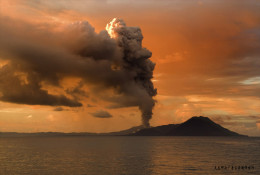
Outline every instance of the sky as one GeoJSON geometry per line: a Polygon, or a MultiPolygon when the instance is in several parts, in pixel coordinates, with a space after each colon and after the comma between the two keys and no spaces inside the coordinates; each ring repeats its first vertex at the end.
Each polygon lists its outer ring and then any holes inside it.
{"type": "Polygon", "coordinates": [[[115,0],[61,0],[57,1],[47,0],[0,0],[0,132],[12,131],[19,132],[37,132],[48,131],[71,132],[102,132],[117,131],[142,124],[142,105],[138,102],[147,100],[153,110],[153,115],[150,121],[150,126],[155,126],[183,122],[193,116],[206,116],[225,127],[234,131],[252,136],[260,136],[260,2],[252,0],[247,1],[183,0],[127,0],[123,1],[115,0]],[[150,81],[150,75],[153,74],[152,82],[158,93],[149,94],[151,98],[143,96],[144,92],[131,79],[133,70],[128,72],[120,67],[122,54],[114,39],[106,31],[106,25],[112,21],[115,17],[123,19],[127,26],[131,26],[128,31],[133,30],[139,32],[140,27],[143,37],[142,44],[144,48],[138,48],[141,54],[146,53],[146,60],[152,52],[150,62],[145,62],[142,69],[149,75],[146,82],[150,81]],[[155,66],[153,71],[153,62],[155,66]]]}

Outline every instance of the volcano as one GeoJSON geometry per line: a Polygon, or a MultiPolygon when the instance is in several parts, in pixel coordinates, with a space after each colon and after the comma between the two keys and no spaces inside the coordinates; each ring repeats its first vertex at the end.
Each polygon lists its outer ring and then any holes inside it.
{"type": "Polygon", "coordinates": [[[129,135],[136,136],[245,136],[229,130],[214,122],[207,117],[199,116],[201,117],[193,117],[186,121],[186,122],[179,124],[172,124],[159,126],[155,127],[147,128],[142,129],[134,133],[129,134],[129,135]]]}

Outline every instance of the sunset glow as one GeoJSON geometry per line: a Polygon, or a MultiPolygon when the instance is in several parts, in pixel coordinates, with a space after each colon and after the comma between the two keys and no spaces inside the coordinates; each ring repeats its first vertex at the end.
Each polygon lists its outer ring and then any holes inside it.
{"type": "Polygon", "coordinates": [[[45,132],[49,131],[72,132],[100,132],[117,131],[146,123],[155,126],[183,122],[193,116],[206,116],[227,128],[240,133],[252,136],[260,136],[260,19],[259,2],[255,1],[183,1],[179,0],[147,1],[143,0],[133,3],[129,0],[123,1],[60,1],[42,0],[36,1],[0,0],[0,132],[45,132]],[[129,68],[135,61],[140,59],[152,61],[141,61],[140,65],[129,68]],[[128,59],[121,55],[127,53],[132,58],[139,59],[122,62],[128,59]],[[138,81],[132,81],[132,77],[139,77],[138,81]],[[151,110],[154,114],[150,120],[151,110]],[[154,86],[151,86],[150,79],[154,86]]]}

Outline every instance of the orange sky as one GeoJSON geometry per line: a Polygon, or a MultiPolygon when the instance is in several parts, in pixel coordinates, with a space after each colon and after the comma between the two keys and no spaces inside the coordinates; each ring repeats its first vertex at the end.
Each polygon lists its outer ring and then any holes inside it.
{"type": "MultiPolygon", "coordinates": [[[[9,27],[19,37],[41,43],[52,41],[51,45],[60,44],[53,38],[44,38],[42,32],[51,32],[58,33],[62,31],[62,27],[76,21],[87,21],[99,32],[105,29],[106,24],[116,17],[122,18],[128,26],[139,26],[142,30],[144,38],[143,43],[153,54],[152,59],[156,64],[153,82],[158,91],[154,113],[151,123],[152,126],[173,123],[180,123],[195,115],[207,116],[225,127],[243,134],[260,136],[260,73],[259,69],[260,63],[260,22],[259,1],[245,1],[172,1],[166,0],[160,1],[152,0],[130,1],[102,1],[71,1],[63,0],[59,1],[43,0],[38,1],[0,0],[1,25],[9,27]]],[[[80,131],[99,132],[114,131],[128,128],[140,124],[140,113],[137,107],[119,108],[110,108],[111,104],[102,98],[108,94],[113,95],[109,88],[106,92],[92,93],[82,100],[83,107],[66,107],[20,104],[0,101],[0,131],[36,132],[43,131],[82,132],[80,131]],[[103,113],[108,112],[112,117],[106,118],[93,117],[92,113],[103,113]]],[[[62,88],[71,88],[76,86],[79,80],[74,78],[63,79],[62,88]]],[[[61,93],[64,89],[43,83],[42,87],[50,93],[61,93]]],[[[5,54],[0,54],[0,69],[8,63],[8,59],[4,58],[5,54]]],[[[93,85],[89,84],[82,87],[86,92],[93,85]]],[[[0,82],[8,84],[5,80],[0,82]]],[[[18,77],[23,77],[21,72],[18,77]]],[[[4,53],[3,47],[0,53],[4,53]]]]}

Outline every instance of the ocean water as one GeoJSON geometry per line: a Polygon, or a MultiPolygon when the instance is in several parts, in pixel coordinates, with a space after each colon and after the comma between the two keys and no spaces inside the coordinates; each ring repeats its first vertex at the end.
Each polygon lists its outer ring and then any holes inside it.
{"type": "Polygon", "coordinates": [[[260,175],[260,138],[211,137],[144,137],[103,136],[75,137],[32,137],[0,138],[0,175],[9,175],[148,175],[195,174],[200,175],[213,174],[251,174],[260,175]]]}

